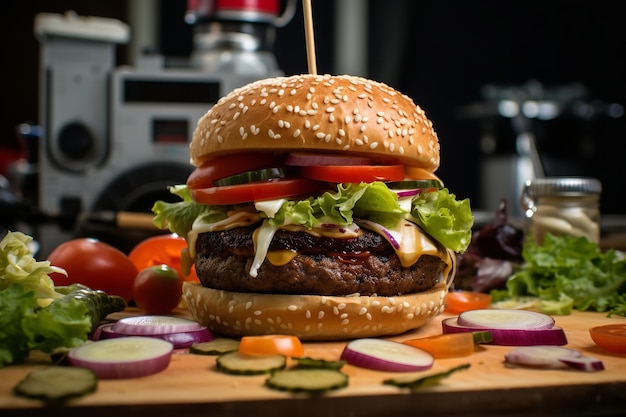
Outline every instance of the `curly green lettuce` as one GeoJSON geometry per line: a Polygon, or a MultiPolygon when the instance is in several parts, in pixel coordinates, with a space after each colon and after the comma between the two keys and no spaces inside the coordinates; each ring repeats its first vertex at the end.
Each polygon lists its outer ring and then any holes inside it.
{"type": "Polygon", "coordinates": [[[73,347],[85,342],[92,327],[87,307],[84,303],[56,291],[53,282],[48,274],[54,272],[66,273],[63,269],[53,266],[47,261],[36,261],[29,246],[33,238],[20,232],[8,232],[0,243],[0,367],[23,361],[32,350],[36,349],[49,353],[60,347],[73,347]]]}
{"type": "Polygon", "coordinates": [[[542,245],[537,244],[531,236],[525,242],[522,251],[523,262],[519,270],[509,278],[505,290],[492,290],[491,295],[494,303],[528,297],[535,297],[537,301],[536,307],[541,311],[548,314],[565,315],[570,314],[572,310],[606,312],[617,315],[626,316],[626,259],[619,252],[612,250],[601,251],[598,244],[588,241],[585,237],[557,236],[547,234],[542,245]]]}
{"type": "MultiPolygon", "coordinates": [[[[268,221],[275,227],[287,224],[295,224],[310,228],[318,227],[322,224],[329,223],[346,226],[352,224],[355,219],[366,219],[390,228],[396,225],[401,219],[409,217],[427,233],[446,247],[456,252],[464,252],[470,244],[473,224],[473,217],[468,199],[460,201],[446,189],[420,194],[413,199],[411,212],[407,213],[398,203],[398,196],[382,182],[354,184],[338,184],[335,192],[328,191],[318,196],[295,201],[291,200],[284,202],[279,210],[268,221]]],[[[183,201],[174,203],[156,202],[151,210],[156,214],[153,221],[159,228],[167,228],[181,236],[187,236],[195,219],[201,216],[204,223],[216,222],[225,219],[232,206],[206,206],[194,202],[188,189],[183,185],[171,187],[170,191],[180,197],[183,201]]]]}

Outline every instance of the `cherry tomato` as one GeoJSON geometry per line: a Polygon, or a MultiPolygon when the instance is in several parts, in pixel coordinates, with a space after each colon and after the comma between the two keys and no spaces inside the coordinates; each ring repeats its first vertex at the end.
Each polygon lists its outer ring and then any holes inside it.
{"type": "Polygon", "coordinates": [[[138,272],[137,268],[123,252],[108,244],[93,238],[76,238],[63,243],[56,247],[47,258],[52,265],[66,269],[67,277],[58,273],[49,274],[56,286],[69,285],[73,283],[80,283],[94,290],[102,290],[110,295],[117,295],[123,298],[128,302],[132,300],[132,291],[133,283],[138,272]]]}
{"type": "Polygon", "coordinates": [[[299,338],[295,336],[285,335],[261,335],[259,336],[245,336],[241,338],[238,350],[241,354],[256,355],[267,355],[280,354],[291,357],[301,357],[304,353],[304,348],[299,338]]]}
{"type": "Polygon", "coordinates": [[[281,159],[275,155],[270,153],[245,152],[228,155],[224,155],[206,162],[192,172],[187,181],[187,186],[191,189],[197,189],[210,187],[214,187],[214,181],[220,179],[244,172],[265,168],[271,168],[282,165],[281,159]]]}
{"type": "Polygon", "coordinates": [[[144,240],[137,244],[131,251],[128,256],[139,271],[151,266],[164,264],[176,269],[184,281],[200,282],[195,271],[195,267],[188,255],[188,246],[185,239],[175,234],[168,234],[151,237],[144,240]]]}
{"type": "Polygon", "coordinates": [[[589,329],[590,335],[593,341],[600,347],[612,352],[619,353],[626,353],[626,323],[622,323],[620,324],[612,324],[593,327],[589,329]]]}
{"type": "Polygon", "coordinates": [[[474,335],[470,332],[464,332],[460,333],[452,333],[412,339],[403,341],[402,343],[419,348],[429,353],[436,359],[445,358],[450,358],[468,356],[474,352],[474,335]]]}
{"type": "Polygon", "coordinates": [[[360,165],[338,166],[306,166],[300,167],[300,174],[305,177],[317,180],[338,183],[356,183],[365,182],[370,183],[376,181],[401,181],[405,176],[404,166],[400,164],[396,165],[360,165]]]}
{"type": "Polygon", "coordinates": [[[136,305],[148,314],[166,314],[170,312],[179,305],[182,295],[182,279],[176,270],[166,265],[154,265],[140,271],[136,276],[132,290],[134,300],[136,305]]]}
{"type": "Polygon", "coordinates": [[[469,291],[449,291],[446,296],[446,311],[453,313],[460,313],[464,311],[487,308],[491,305],[491,297],[489,294],[469,291]]]}
{"type": "Polygon", "coordinates": [[[307,179],[298,178],[300,179],[275,179],[264,181],[237,185],[205,188],[191,190],[192,196],[195,201],[199,203],[211,205],[226,205],[279,198],[309,193],[319,190],[323,188],[323,183],[307,179]]]}

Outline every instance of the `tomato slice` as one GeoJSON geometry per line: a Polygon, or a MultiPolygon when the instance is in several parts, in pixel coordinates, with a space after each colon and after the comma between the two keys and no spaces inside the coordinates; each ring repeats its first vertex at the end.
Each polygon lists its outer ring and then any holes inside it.
{"type": "Polygon", "coordinates": [[[620,324],[612,324],[593,327],[589,329],[590,335],[593,341],[600,347],[612,352],[619,353],[626,353],[626,323],[622,323],[620,324]]]}
{"type": "Polygon", "coordinates": [[[323,189],[324,184],[313,180],[301,178],[294,179],[274,179],[266,181],[228,186],[214,187],[191,190],[192,198],[198,203],[210,205],[225,205],[238,204],[246,202],[274,199],[309,193],[323,189]]]}
{"type": "Polygon", "coordinates": [[[317,180],[338,183],[356,183],[365,182],[370,183],[376,181],[401,181],[405,176],[403,164],[397,165],[360,165],[338,166],[304,166],[300,167],[300,174],[305,177],[317,180]]]}
{"type": "Polygon", "coordinates": [[[245,336],[241,338],[238,350],[240,354],[255,355],[271,355],[280,354],[291,357],[301,357],[304,353],[304,349],[299,337],[288,335],[261,335],[259,336],[245,336]]]}
{"type": "Polygon", "coordinates": [[[284,165],[281,158],[274,154],[270,153],[246,152],[221,156],[206,162],[192,172],[187,181],[188,188],[195,189],[210,187],[215,186],[214,181],[220,179],[244,172],[266,168],[271,168],[284,165]]]}
{"type": "Polygon", "coordinates": [[[475,349],[474,335],[470,332],[463,332],[461,333],[451,333],[420,338],[411,339],[403,341],[402,343],[419,348],[431,354],[435,359],[461,357],[471,355],[475,349]]]}
{"type": "Polygon", "coordinates": [[[469,291],[449,291],[446,296],[446,312],[459,313],[470,310],[488,308],[491,303],[491,297],[489,294],[469,291]]]}
{"type": "Polygon", "coordinates": [[[137,244],[130,252],[128,256],[139,271],[152,266],[165,264],[177,270],[185,281],[200,282],[195,271],[195,267],[191,262],[188,266],[185,258],[188,244],[184,238],[174,234],[166,234],[147,238],[137,244]]]}

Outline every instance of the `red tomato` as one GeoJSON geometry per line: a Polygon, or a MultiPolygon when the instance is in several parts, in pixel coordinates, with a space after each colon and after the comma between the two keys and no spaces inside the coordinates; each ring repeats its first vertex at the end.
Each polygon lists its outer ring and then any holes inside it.
{"type": "Polygon", "coordinates": [[[155,265],[141,270],[136,276],[132,290],[134,300],[136,305],[148,314],[155,314],[157,315],[166,314],[170,312],[179,305],[182,295],[182,279],[176,270],[166,265],[155,265]]]}
{"type": "Polygon", "coordinates": [[[230,155],[224,155],[206,162],[192,172],[187,181],[187,186],[191,189],[205,188],[215,186],[214,181],[220,179],[244,172],[266,168],[273,168],[283,165],[282,160],[275,155],[270,153],[265,154],[256,152],[243,152],[230,155]]]}
{"type": "Polygon", "coordinates": [[[93,238],[76,238],[63,243],[55,248],[48,257],[48,261],[54,266],[60,267],[66,270],[68,277],[58,273],[49,274],[56,286],[69,285],[73,283],[80,283],[94,290],[102,290],[108,294],[123,297],[128,303],[132,298],[132,287],[138,271],[126,254],[110,245],[93,238]]]}
{"type": "Polygon", "coordinates": [[[405,177],[404,165],[361,165],[339,166],[306,166],[300,167],[300,174],[305,177],[317,180],[338,183],[356,183],[365,182],[370,183],[376,181],[402,181],[405,177]]]}
{"type": "Polygon", "coordinates": [[[491,296],[488,294],[478,292],[466,291],[449,291],[446,296],[446,311],[454,313],[460,313],[464,311],[487,308],[491,305],[491,296]]]}
{"type": "Polygon", "coordinates": [[[192,196],[195,202],[210,205],[224,205],[237,204],[247,202],[280,198],[309,193],[323,189],[323,184],[317,181],[298,178],[300,179],[274,179],[266,181],[237,185],[205,188],[191,190],[192,196]]]}
{"type": "Polygon", "coordinates": [[[618,324],[611,324],[593,327],[589,329],[590,335],[593,341],[600,347],[612,352],[619,353],[626,353],[626,323],[620,323],[618,324]]]}
{"type": "Polygon", "coordinates": [[[151,266],[165,264],[175,269],[185,281],[199,282],[191,259],[187,256],[188,246],[185,239],[175,234],[168,234],[148,238],[142,241],[133,248],[128,256],[139,272],[151,266]],[[186,269],[189,269],[189,273],[185,274],[186,269]]]}

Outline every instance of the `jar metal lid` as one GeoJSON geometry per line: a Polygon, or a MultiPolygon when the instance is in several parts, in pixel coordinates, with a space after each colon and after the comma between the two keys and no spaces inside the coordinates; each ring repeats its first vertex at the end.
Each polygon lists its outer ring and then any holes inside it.
{"type": "Polygon", "coordinates": [[[574,177],[550,177],[548,178],[538,178],[526,181],[524,187],[526,193],[535,196],[564,195],[568,195],[572,196],[577,195],[600,194],[602,190],[601,182],[597,178],[574,177]]]}

